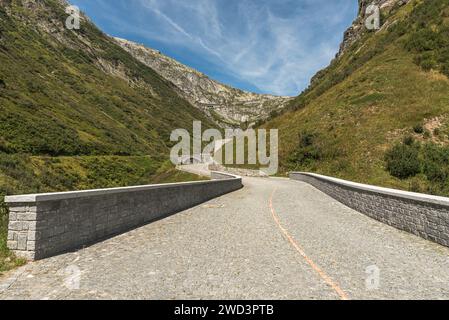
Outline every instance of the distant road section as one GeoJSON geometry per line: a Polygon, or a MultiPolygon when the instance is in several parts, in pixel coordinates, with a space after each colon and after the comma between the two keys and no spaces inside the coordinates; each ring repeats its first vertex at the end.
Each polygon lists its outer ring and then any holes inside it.
{"type": "Polygon", "coordinates": [[[0,299],[85,299],[89,298],[138,299],[376,299],[449,299],[449,249],[385,225],[348,208],[306,183],[281,179],[245,178],[245,188],[170,217],[76,252],[33,263],[0,278],[0,299]]]}

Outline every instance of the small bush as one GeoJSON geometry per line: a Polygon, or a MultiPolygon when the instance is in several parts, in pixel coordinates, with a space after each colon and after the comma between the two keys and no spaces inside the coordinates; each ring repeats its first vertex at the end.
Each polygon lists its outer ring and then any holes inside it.
{"type": "Polygon", "coordinates": [[[432,143],[429,143],[424,146],[423,153],[423,171],[429,181],[434,183],[443,184],[445,183],[449,176],[449,149],[446,147],[442,147],[432,143]]]}
{"type": "Polygon", "coordinates": [[[441,132],[442,131],[438,128],[436,128],[433,130],[433,134],[436,136],[440,136],[441,132]]]}
{"type": "Polygon", "coordinates": [[[434,59],[430,58],[421,57],[416,60],[418,65],[420,65],[425,71],[429,71],[437,68],[437,64],[434,59]]]}
{"type": "Polygon", "coordinates": [[[301,148],[305,148],[313,145],[314,140],[316,137],[316,135],[312,133],[306,132],[304,132],[299,135],[300,146],[301,148]]]}
{"type": "Polygon", "coordinates": [[[289,161],[297,166],[301,167],[306,166],[311,164],[315,161],[322,159],[323,155],[322,149],[318,139],[318,136],[314,133],[306,131],[300,133],[298,138],[299,142],[296,150],[289,159],[289,161]]]}
{"type": "Polygon", "coordinates": [[[417,134],[423,134],[425,129],[424,128],[422,124],[418,124],[413,127],[413,131],[417,134]]]}
{"type": "Polygon", "coordinates": [[[410,17],[405,24],[407,24],[408,35],[404,44],[406,49],[415,54],[415,63],[420,66],[425,70],[438,70],[445,74],[449,71],[447,63],[448,59],[448,49],[449,41],[447,36],[449,28],[445,22],[446,16],[445,9],[447,9],[448,4],[447,0],[434,0],[432,1],[424,1],[417,5],[412,12],[410,17]]]}
{"type": "Polygon", "coordinates": [[[404,138],[403,143],[408,146],[412,146],[414,144],[415,140],[413,136],[408,136],[404,138]]]}
{"type": "Polygon", "coordinates": [[[411,146],[403,144],[397,144],[390,150],[386,153],[386,157],[387,169],[392,176],[402,179],[406,179],[414,176],[421,172],[421,166],[419,158],[419,148],[415,146],[411,146]]]}
{"type": "Polygon", "coordinates": [[[277,110],[272,110],[269,115],[270,120],[271,119],[275,119],[274,118],[280,115],[280,112],[277,110]]]}
{"type": "Polygon", "coordinates": [[[435,162],[430,161],[426,161],[424,165],[423,171],[428,179],[429,180],[433,182],[444,182],[447,178],[447,170],[444,168],[440,166],[435,162]]]}

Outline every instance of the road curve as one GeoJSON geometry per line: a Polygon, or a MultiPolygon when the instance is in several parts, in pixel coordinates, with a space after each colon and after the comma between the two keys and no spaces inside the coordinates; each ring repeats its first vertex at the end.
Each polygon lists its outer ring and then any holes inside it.
{"type": "Polygon", "coordinates": [[[285,179],[245,178],[245,188],[170,217],[75,252],[32,263],[0,278],[0,299],[245,299],[449,299],[449,249],[382,224],[348,208],[307,184],[285,179]]]}

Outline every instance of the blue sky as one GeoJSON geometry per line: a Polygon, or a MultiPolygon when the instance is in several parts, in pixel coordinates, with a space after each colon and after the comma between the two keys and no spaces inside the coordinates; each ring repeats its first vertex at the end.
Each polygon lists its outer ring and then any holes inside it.
{"type": "Polygon", "coordinates": [[[69,0],[73,4],[79,6],[103,31],[111,35],[142,43],[202,72],[214,79],[248,91],[281,95],[296,95],[308,86],[311,77],[319,70],[328,65],[337,52],[344,32],[355,18],[358,10],[357,0],[69,0]]]}

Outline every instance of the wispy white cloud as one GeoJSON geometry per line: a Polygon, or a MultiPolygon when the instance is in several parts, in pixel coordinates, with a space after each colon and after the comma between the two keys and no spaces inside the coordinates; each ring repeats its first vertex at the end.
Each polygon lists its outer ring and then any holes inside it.
{"type": "Polygon", "coordinates": [[[118,22],[123,33],[135,34],[151,43],[155,41],[163,43],[174,51],[192,53],[204,61],[205,70],[220,70],[220,73],[249,84],[263,92],[281,95],[296,95],[308,85],[311,76],[327,65],[336,53],[344,31],[349,25],[357,12],[357,0],[171,0],[116,0],[110,1],[98,0],[105,9],[113,3],[122,7],[124,11],[132,13],[133,17],[109,18],[122,21],[118,22]]]}

